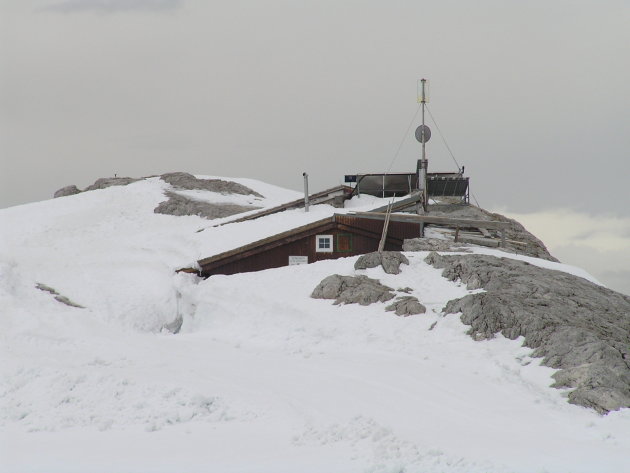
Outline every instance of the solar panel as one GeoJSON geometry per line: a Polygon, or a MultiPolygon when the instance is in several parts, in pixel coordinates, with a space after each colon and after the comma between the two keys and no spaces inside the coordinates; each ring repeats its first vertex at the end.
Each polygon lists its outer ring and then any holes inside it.
{"type": "MultiPolygon", "coordinates": [[[[403,196],[410,193],[417,188],[417,175],[414,173],[407,173],[403,174],[359,174],[356,176],[357,190],[360,193],[372,195],[379,197],[403,196]]],[[[433,175],[429,174],[427,181],[428,183],[428,194],[432,197],[448,196],[461,197],[466,197],[468,192],[469,178],[446,173],[441,175],[438,172],[433,175]]]]}

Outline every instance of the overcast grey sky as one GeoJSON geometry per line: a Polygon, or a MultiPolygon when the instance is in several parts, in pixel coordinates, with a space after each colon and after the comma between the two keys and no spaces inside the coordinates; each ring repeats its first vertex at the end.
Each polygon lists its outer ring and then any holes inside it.
{"type": "MultiPolygon", "coordinates": [[[[49,198],[55,190],[69,184],[85,186],[104,176],[140,176],[179,170],[200,174],[249,177],[300,190],[302,171],[309,172],[313,190],[338,184],[346,173],[386,171],[416,109],[416,81],[423,76],[431,80],[431,109],[457,158],[471,178],[471,189],[481,206],[526,214],[566,210],[593,217],[605,215],[629,222],[630,131],[630,3],[626,0],[481,0],[477,1],[269,0],[202,1],[198,0],[0,0],[1,207],[49,198]]],[[[428,148],[430,171],[448,171],[456,168],[435,132],[428,148]]],[[[412,171],[420,149],[410,132],[391,171],[412,171]]],[[[630,240],[630,226],[622,232],[630,240]]]]}

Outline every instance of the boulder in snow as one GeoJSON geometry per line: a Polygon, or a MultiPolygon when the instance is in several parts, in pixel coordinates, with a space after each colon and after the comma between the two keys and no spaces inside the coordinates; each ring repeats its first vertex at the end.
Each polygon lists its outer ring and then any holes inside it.
{"type": "Polygon", "coordinates": [[[67,196],[76,194],[81,193],[81,192],[80,188],[79,190],[76,185],[70,185],[60,189],[55,192],[53,197],[55,198],[67,196]]]}
{"type": "Polygon", "coordinates": [[[354,268],[358,270],[360,269],[373,268],[381,265],[386,273],[391,274],[400,274],[400,264],[403,263],[408,265],[409,261],[402,253],[394,251],[384,251],[382,252],[374,252],[366,254],[360,256],[355,263],[354,268]]]}
{"type": "Polygon", "coordinates": [[[404,296],[396,299],[393,303],[386,307],[386,311],[395,311],[395,314],[399,316],[407,316],[412,315],[421,314],[426,312],[426,307],[420,303],[416,297],[412,296],[404,296]]]}
{"type": "Polygon", "coordinates": [[[393,289],[383,285],[377,280],[362,275],[358,276],[343,276],[336,274],[327,277],[315,288],[311,295],[312,298],[329,299],[335,299],[335,304],[344,304],[357,303],[361,305],[368,305],[377,302],[385,302],[394,298],[393,289]]]}

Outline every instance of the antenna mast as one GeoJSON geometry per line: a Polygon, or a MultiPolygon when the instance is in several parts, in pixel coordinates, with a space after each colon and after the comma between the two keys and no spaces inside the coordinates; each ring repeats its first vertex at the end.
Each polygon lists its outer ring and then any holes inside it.
{"type": "Polygon", "coordinates": [[[427,176],[428,168],[428,160],[426,156],[426,142],[431,138],[431,132],[429,128],[425,123],[425,107],[428,100],[428,87],[427,80],[423,78],[418,82],[418,101],[421,105],[422,109],[422,124],[416,129],[415,134],[416,139],[422,144],[422,150],[421,159],[417,161],[418,184],[418,191],[422,196],[421,202],[417,209],[417,214],[422,214],[427,212],[428,200],[427,176]]]}

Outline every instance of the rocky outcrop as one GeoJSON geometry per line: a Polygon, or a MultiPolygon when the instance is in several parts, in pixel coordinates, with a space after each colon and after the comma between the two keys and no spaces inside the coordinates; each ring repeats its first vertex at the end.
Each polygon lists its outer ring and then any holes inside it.
{"type": "Polygon", "coordinates": [[[81,190],[76,187],[76,185],[70,185],[60,189],[55,192],[53,197],[56,198],[72,195],[76,194],[81,193],[81,190]]]}
{"type": "MultiPolygon", "coordinates": [[[[429,207],[429,212],[431,216],[442,216],[446,217],[493,221],[507,222],[511,225],[505,230],[506,245],[504,249],[519,254],[535,257],[552,261],[559,261],[548,252],[543,242],[530,233],[518,222],[514,220],[497,213],[492,213],[470,204],[465,205],[459,204],[434,204],[429,207]]],[[[493,236],[499,238],[497,232],[492,232],[493,236]]]]}
{"type": "Polygon", "coordinates": [[[362,269],[373,268],[381,265],[386,273],[391,274],[400,274],[400,265],[403,263],[408,265],[409,261],[402,253],[394,251],[384,251],[382,252],[374,252],[366,254],[360,256],[355,263],[354,268],[358,270],[362,269]]]}
{"type": "MultiPolygon", "coordinates": [[[[255,206],[246,206],[229,203],[211,203],[198,200],[170,191],[166,191],[167,200],[161,203],[154,209],[155,213],[179,216],[189,216],[194,215],[209,219],[221,218],[260,208],[255,206]]],[[[238,183],[219,179],[199,179],[190,174],[182,172],[161,174],[161,179],[177,189],[186,190],[203,190],[220,193],[226,195],[232,194],[249,195],[262,198],[263,196],[251,189],[238,183]]],[[[100,178],[93,184],[85,188],[84,192],[101,189],[113,186],[124,186],[146,178],[114,177],[112,178],[100,178]]],[[[82,191],[72,184],[55,192],[54,197],[59,197],[81,193],[82,191]]]]}
{"type": "Polygon", "coordinates": [[[117,177],[110,178],[100,178],[95,181],[95,183],[87,187],[82,191],[75,185],[70,185],[60,189],[55,192],[53,197],[55,198],[67,196],[89,191],[103,189],[114,186],[124,186],[140,180],[143,178],[117,177]]]}
{"type": "Polygon", "coordinates": [[[95,183],[85,188],[83,192],[89,191],[103,189],[114,186],[123,186],[142,180],[143,178],[117,177],[111,178],[101,178],[96,180],[95,183]]]}
{"type": "Polygon", "coordinates": [[[561,370],[554,374],[554,387],[574,388],[568,395],[570,403],[592,408],[602,413],[630,406],[630,298],[573,275],[539,267],[517,260],[478,255],[441,255],[431,252],[425,260],[437,268],[443,268],[443,276],[452,281],[461,280],[470,290],[483,288],[485,292],[473,294],[449,302],[444,309],[445,313],[462,313],[461,320],[470,327],[469,334],[476,339],[488,339],[499,333],[512,340],[523,335],[524,345],[534,349],[533,356],[543,357],[542,364],[561,370]]]}
{"type": "Polygon", "coordinates": [[[362,305],[368,305],[377,302],[385,302],[395,298],[392,288],[382,285],[379,281],[362,275],[358,276],[343,276],[336,274],[327,277],[321,281],[311,294],[311,298],[326,299],[335,299],[335,304],[347,304],[356,303],[362,305]]]}
{"type": "Polygon", "coordinates": [[[71,307],[80,308],[86,308],[72,301],[67,297],[60,294],[58,291],[51,287],[41,283],[37,283],[35,287],[39,290],[49,293],[53,295],[55,300],[63,304],[71,307]]]}
{"type": "Polygon", "coordinates": [[[393,303],[386,307],[386,311],[395,311],[395,314],[399,316],[407,316],[425,313],[426,311],[426,307],[420,303],[416,297],[410,296],[404,296],[396,299],[393,303]]]}
{"type": "MultiPolygon", "coordinates": [[[[177,189],[186,190],[203,190],[225,194],[230,194],[251,195],[262,198],[262,195],[243,185],[230,181],[226,181],[219,179],[199,179],[191,174],[183,172],[174,172],[160,175],[161,179],[177,189]]],[[[54,197],[59,197],[77,194],[81,192],[103,189],[114,186],[124,186],[147,178],[145,177],[140,178],[122,177],[110,177],[106,178],[99,178],[91,185],[87,187],[82,191],[75,185],[69,185],[58,190],[54,193],[54,197]]]]}
{"type": "Polygon", "coordinates": [[[161,174],[160,178],[175,188],[185,190],[203,190],[225,194],[231,194],[252,195],[258,197],[263,197],[262,195],[243,185],[230,181],[226,181],[219,179],[199,179],[190,174],[182,172],[174,172],[174,173],[161,174]]]}
{"type": "Polygon", "coordinates": [[[248,206],[244,206],[228,203],[220,203],[220,204],[194,200],[173,192],[166,192],[168,199],[161,203],[154,209],[155,213],[178,216],[193,215],[209,219],[221,218],[248,211],[257,209],[260,207],[248,206]]]}

